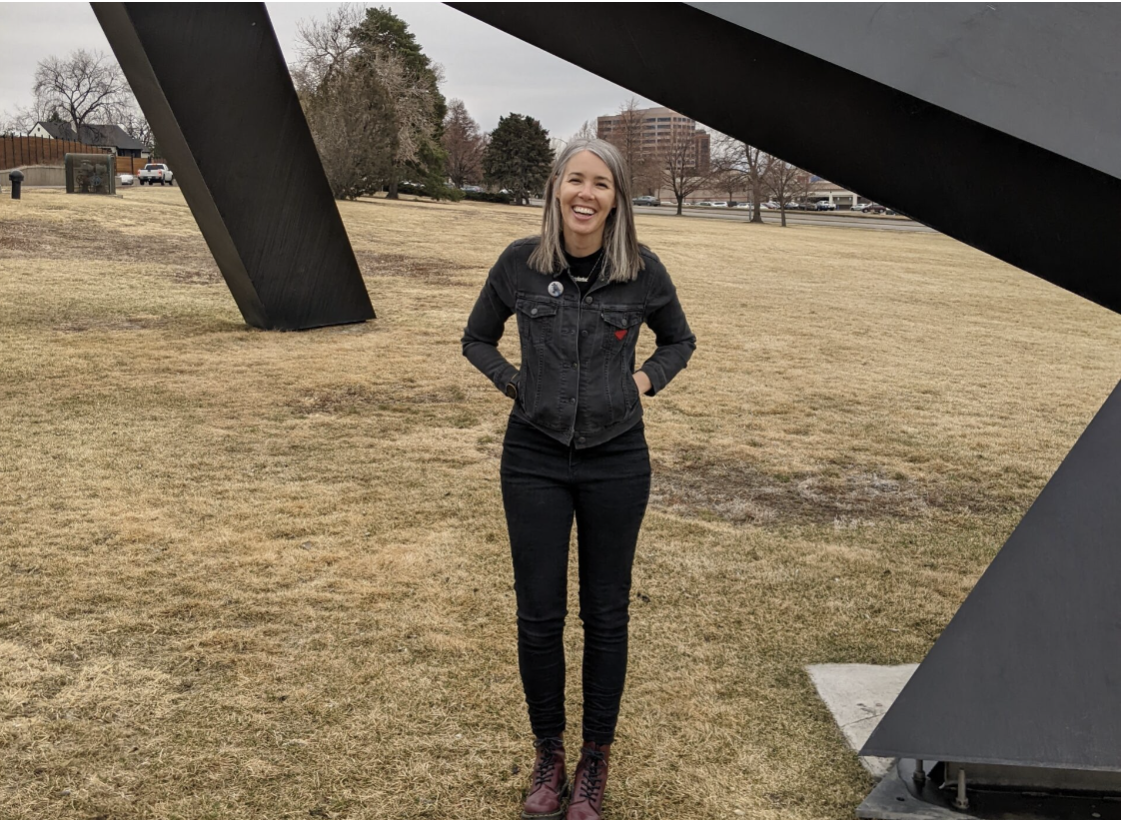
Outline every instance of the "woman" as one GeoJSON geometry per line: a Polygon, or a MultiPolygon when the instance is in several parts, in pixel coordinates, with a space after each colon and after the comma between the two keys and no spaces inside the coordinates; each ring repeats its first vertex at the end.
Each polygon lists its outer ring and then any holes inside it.
{"type": "Polygon", "coordinates": [[[582,746],[565,818],[572,820],[599,818],[626,670],[628,610],[633,554],[649,495],[650,465],[644,434],[640,395],[655,396],[687,363],[696,345],[665,268],[636,238],[627,170],[617,149],[601,140],[576,140],[559,155],[547,183],[541,235],[513,242],[494,265],[468,320],[462,343],[466,357],[514,402],[504,442],[500,479],[511,545],[517,603],[519,665],[537,753],[522,818],[560,819],[569,790],[563,745],[565,664],[562,632],[566,615],[568,547],[575,514],[578,538],[580,614],[584,629],[582,746]],[[510,315],[516,314],[521,344],[521,368],[511,365],[496,349],[510,315]],[[635,346],[642,321],[654,331],[657,350],[636,372],[635,346]]]}

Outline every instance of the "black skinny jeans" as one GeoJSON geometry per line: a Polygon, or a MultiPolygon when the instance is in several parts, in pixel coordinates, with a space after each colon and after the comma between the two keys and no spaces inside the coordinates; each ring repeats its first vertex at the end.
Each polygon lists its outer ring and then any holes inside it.
{"type": "Polygon", "coordinates": [[[539,738],[559,735],[565,728],[565,663],[563,632],[567,609],[567,571],[570,535],[575,514],[578,538],[580,616],[585,631],[582,674],[584,701],[583,740],[612,743],[626,674],[631,573],[637,539],[649,497],[651,470],[642,421],[604,444],[581,450],[559,443],[527,423],[511,417],[504,441],[500,478],[513,559],[517,608],[519,665],[533,733],[539,738]]]}

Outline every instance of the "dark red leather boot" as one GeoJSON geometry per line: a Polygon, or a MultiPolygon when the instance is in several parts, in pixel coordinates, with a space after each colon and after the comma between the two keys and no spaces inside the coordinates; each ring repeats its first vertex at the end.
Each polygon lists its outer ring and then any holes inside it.
{"type": "Polygon", "coordinates": [[[551,737],[535,740],[534,744],[537,750],[537,755],[532,773],[530,786],[521,815],[522,820],[561,820],[563,812],[563,802],[569,791],[570,786],[566,773],[564,748],[561,738],[551,737]]]}
{"type": "Polygon", "coordinates": [[[607,775],[610,744],[600,745],[587,740],[583,745],[574,778],[572,797],[564,820],[600,820],[607,775]]]}

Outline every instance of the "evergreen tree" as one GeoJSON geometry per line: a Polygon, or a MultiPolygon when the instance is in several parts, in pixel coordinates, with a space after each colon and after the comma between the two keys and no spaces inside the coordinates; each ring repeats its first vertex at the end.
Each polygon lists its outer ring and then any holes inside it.
{"type": "Polygon", "coordinates": [[[375,73],[390,96],[398,131],[393,166],[389,180],[389,198],[397,198],[397,185],[403,178],[424,185],[427,194],[439,198],[445,190],[445,171],[446,153],[441,144],[443,123],[447,113],[446,101],[439,89],[440,67],[432,63],[405,22],[384,7],[366,9],[365,19],[351,32],[359,49],[359,59],[375,73]]]}
{"type": "Polygon", "coordinates": [[[305,113],[333,194],[338,199],[354,199],[360,196],[371,195],[381,188],[381,182],[391,173],[396,137],[392,114],[392,104],[387,93],[373,73],[347,66],[336,71],[312,93],[305,97],[305,113]]]}
{"type": "Polygon", "coordinates": [[[498,126],[491,134],[489,143],[483,157],[483,171],[487,183],[509,189],[513,192],[516,204],[528,204],[529,195],[539,193],[544,186],[553,160],[548,133],[537,120],[531,117],[512,113],[508,116],[500,118],[498,126]]]}
{"type": "Polygon", "coordinates": [[[352,33],[362,21],[361,11],[345,5],[329,15],[326,20],[300,22],[300,61],[293,67],[292,76],[325,172],[335,198],[352,199],[377,192],[391,175],[398,135],[391,96],[369,64],[361,59],[352,33]]]}

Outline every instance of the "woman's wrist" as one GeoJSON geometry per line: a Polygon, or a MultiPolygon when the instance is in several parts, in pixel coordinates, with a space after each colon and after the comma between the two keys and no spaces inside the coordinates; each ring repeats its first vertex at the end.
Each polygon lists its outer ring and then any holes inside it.
{"type": "Polygon", "coordinates": [[[633,377],[640,394],[645,395],[653,386],[648,375],[640,370],[634,373],[633,377]]]}

